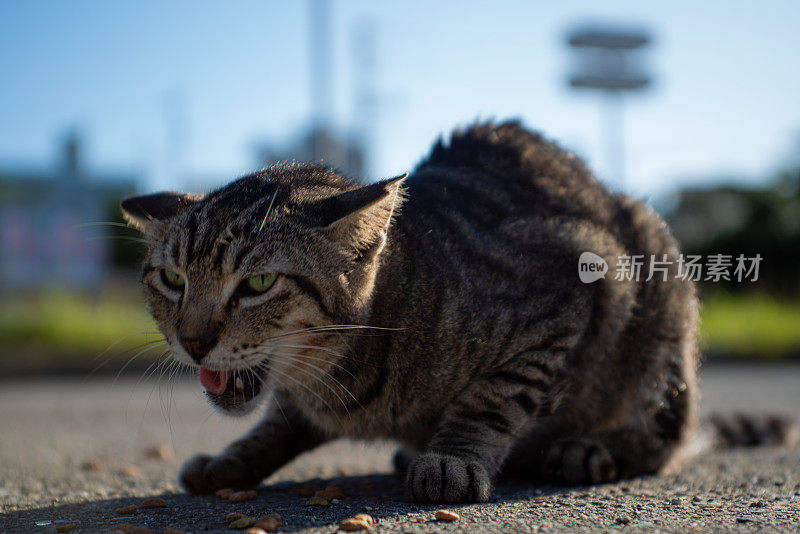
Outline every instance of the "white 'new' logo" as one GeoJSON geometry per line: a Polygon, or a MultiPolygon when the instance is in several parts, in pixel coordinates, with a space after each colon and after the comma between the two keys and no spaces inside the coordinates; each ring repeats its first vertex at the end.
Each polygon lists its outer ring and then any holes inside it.
{"type": "Polygon", "coordinates": [[[579,258],[578,267],[578,272],[580,280],[584,283],[592,283],[604,277],[608,270],[608,264],[603,258],[596,254],[588,251],[582,253],[579,258]]]}

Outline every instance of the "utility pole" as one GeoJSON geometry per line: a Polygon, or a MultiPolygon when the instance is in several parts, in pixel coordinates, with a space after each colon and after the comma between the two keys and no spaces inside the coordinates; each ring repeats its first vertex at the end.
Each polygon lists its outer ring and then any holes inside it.
{"type": "Polygon", "coordinates": [[[315,138],[314,145],[314,160],[320,160],[325,148],[321,146],[324,134],[330,127],[330,114],[332,107],[332,88],[331,53],[332,43],[330,27],[330,7],[329,0],[313,0],[309,3],[310,15],[310,51],[311,55],[310,68],[312,115],[312,134],[315,138]]]}
{"type": "Polygon", "coordinates": [[[649,44],[650,38],[646,32],[639,30],[625,30],[591,27],[584,27],[571,31],[568,36],[568,44],[575,50],[577,62],[575,73],[569,79],[570,86],[575,89],[591,89],[601,93],[605,102],[605,109],[602,136],[606,144],[607,158],[612,180],[622,188],[626,184],[624,155],[623,98],[624,93],[640,90],[648,86],[652,80],[644,73],[639,52],[649,44]]]}

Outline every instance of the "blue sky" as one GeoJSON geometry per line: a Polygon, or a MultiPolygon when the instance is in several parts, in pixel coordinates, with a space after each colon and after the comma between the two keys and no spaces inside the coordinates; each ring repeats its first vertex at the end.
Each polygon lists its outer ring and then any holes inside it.
{"type": "MultiPolygon", "coordinates": [[[[567,30],[587,20],[648,27],[656,38],[647,55],[655,82],[651,90],[625,99],[626,183],[620,186],[642,196],[658,195],[679,185],[726,174],[752,181],[768,176],[797,145],[800,135],[800,3],[794,1],[750,2],[650,2],[404,1],[332,0],[333,64],[333,123],[342,130],[352,125],[354,113],[354,30],[364,24],[375,25],[377,63],[374,82],[381,104],[372,126],[375,178],[399,174],[416,164],[439,134],[477,118],[521,117],[528,125],[578,151],[601,175],[608,175],[599,96],[568,91],[565,81],[572,58],[563,40],[567,30]]],[[[89,163],[96,168],[141,170],[148,178],[148,187],[212,187],[256,168],[254,146],[263,141],[280,144],[301,131],[310,121],[308,2],[31,2],[6,0],[0,7],[0,166],[49,165],[55,161],[56,144],[67,129],[77,127],[86,139],[89,163]],[[180,125],[178,151],[167,152],[166,107],[180,125]]]]}

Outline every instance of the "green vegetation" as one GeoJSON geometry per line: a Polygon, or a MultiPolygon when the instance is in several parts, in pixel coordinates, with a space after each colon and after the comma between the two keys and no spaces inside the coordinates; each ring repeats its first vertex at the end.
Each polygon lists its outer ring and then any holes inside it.
{"type": "MultiPolygon", "coordinates": [[[[153,349],[139,356],[137,361],[153,361],[165,348],[157,344],[161,339],[137,292],[103,292],[95,296],[82,296],[70,293],[52,292],[36,295],[0,296],[0,369],[33,369],[56,365],[72,365],[90,369],[110,359],[113,363],[110,368],[117,368],[152,341],[153,349]]],[[[752,296],[721,294],[706,298],[703,302],[701,332],[704,351],[713,356],[753,357],[766,359],[800,355],[800,301],[783,302],[762,294],[752,296]]]]}
{"type": "Polygon", "coordinates": [[[724,355],[763,358],[775,358],[800,355],[800,301],[780,301],[764,294],[746,295],[730,295],[726,294],[713,296],[703,300],[701,334],[704,349],[714,355],[724,355]]]}
{"type": "MultiPolygon", "coordinates": [[[[96,296],[86,296],[61,292],[48,292],[44,294],[8,296],[0,297],[0,368],[31,368],[50,364],[79,363],[88,366],[98,365],[109,358],[129,358],[145,347],[144,343],[160,340],[161,336],[157,331],[143,304],[141,297],[137,293],[104,292],[96,296]]],[[[163,351],[153,349],[140,358],[154,358],[163,351]]]]}

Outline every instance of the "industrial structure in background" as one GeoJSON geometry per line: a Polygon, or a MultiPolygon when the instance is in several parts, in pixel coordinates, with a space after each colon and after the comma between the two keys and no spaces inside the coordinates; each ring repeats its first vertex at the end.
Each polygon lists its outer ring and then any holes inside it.
{"type": "Polygon", "coordinates": [[[375,108],[377,101],[372,83],[376,59],[374,51],[374,33],[370,24],[363,23],[358,25],[354,33],[354,49],[355,95],[353,101],[353,123],[345,131],[335,128],[332,116],[333,104],[335,100],[333,68],[331,24],[329,0],[309,0],[310,72],[310,100],[312,113],[309,128],[288,144],[281,146],[266,144],[258,147],[256,156],[260,165],[266,166],[285,160],[308,161],[327,165],[348,176],[361,181],[368,180],[369,163],[368,156],[368,140],[371,139],[376,120],[375,108]]]}
{"type": "Polygon", "coordinates": [[[73,132],[66,137],[59,162],[51,169],[0,167],[0,291],[40,289],[50,287],[66,290],[93,290],[99,288],[111,270],[114,248],[110,228],[96,223],[117,220],[119,200],[135,191],[140,176],[122,172],[90,173],[82,162],[82,144],[79,136],[73,132]]]}
{"type": "Polygon", "coordinates": [[[611,174],[610,181],[622,189],[625,185],[624,136],[622,98],[625,93],[640,90],[648,86],[651,81],[644,67],[644,59],[641,52],[651,42],[647,32],[640,30],[627,30],[613,29],[594,26],[583,26],[568,33],[568,43],[576,52],[576,63],[568,84],[573,88],[600,91],[604,97],[605,114],[602,136],[606,144],[608,164],[611,174]]]}

